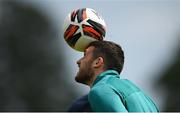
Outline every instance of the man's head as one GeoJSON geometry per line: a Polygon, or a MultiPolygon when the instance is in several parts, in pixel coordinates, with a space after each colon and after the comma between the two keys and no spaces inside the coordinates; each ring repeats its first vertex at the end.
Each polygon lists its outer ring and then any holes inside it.
{"type": "Polygon", "coordinates": [[[115,70],[120,74],[122,70],[124,63],[124,53],[121,47],[118,45],[112,42],[108,41],[95,41],[91,43],[90,43],[86,50],[85,49],[84,55],[81,59],[77,61],[77,63],[79,66],[79,72],[78,72],[76,77],[76,81],[82,83],[87,84],[92,83],[96,76],[97,75],[106,70],[115,70]]]}

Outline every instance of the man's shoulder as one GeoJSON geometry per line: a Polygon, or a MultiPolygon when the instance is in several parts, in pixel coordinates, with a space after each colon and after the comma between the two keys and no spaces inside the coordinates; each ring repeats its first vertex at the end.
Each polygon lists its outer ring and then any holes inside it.
{"type": "Polygon", "coordinates": [[[90,96],[96,96],[97,98],[97,96],[101,97],[102,95],[107,94],[113,92],[113,90],[110,85],[111,84],[104,83],[100,83],[98,84],[97,84],[93,87],[91,89],[89,93],[90,96]]]}

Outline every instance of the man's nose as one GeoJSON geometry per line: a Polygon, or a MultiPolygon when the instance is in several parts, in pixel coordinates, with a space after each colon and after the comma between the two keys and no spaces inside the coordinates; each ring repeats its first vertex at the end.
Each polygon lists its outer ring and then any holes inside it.
{"type": "Polygon", "coordinates": [[[82,59],[80,59],[76,62],[78,65],[79,67],[81,60],[82,59]]]}

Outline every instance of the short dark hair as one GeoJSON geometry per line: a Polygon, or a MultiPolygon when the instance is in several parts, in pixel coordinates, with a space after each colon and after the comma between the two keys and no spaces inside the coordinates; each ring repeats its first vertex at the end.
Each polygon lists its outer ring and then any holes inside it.
{"type": "Polygon", "coordinates": [[[93,57],[96,58],[102,56],[105,61],[105,67],[103,67],[107,70],[111,69],[114,70],[115,70],[120,74],[123,68],[124,62],[124,53],[120,45],[117,44],[113,42],[109,41],[93,41],[95,42],[91,42],[88,47],[92,46],[96,48],[94,49],[93,53],[93,57]]]}

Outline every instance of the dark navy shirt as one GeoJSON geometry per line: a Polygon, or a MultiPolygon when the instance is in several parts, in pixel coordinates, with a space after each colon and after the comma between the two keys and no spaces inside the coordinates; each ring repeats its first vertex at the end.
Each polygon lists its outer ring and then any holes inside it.
{"type": "Polygon", "coordinates": [[[86,96],[83,96],[78,99],[74,102],[73,103],[70,107],[69,106],[68,112],[88,112],[92,111],[90,105],[88,101],[88,95],[84,95],[86,96]]]}

